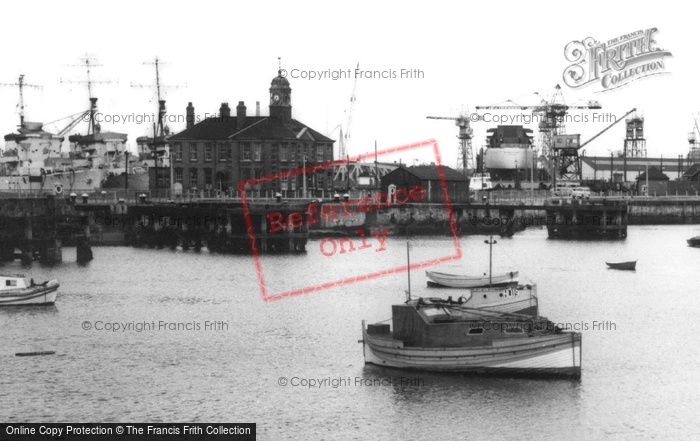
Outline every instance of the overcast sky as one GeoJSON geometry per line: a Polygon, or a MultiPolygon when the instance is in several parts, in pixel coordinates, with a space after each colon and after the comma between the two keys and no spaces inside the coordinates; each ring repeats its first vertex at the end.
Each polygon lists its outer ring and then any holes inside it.
{"type": "MultiPolygon", "coordinates": [[[[92,86],[103,114],[134,115],[155,113],[155,88],[132,88],[132,84],[155,85],[155,70],[149,63],[157,56],[162,60],[161,82],[170,87],[162,90],[170,115],[183,115],[188,102],[193,102],[197,116],[218,112],[221,102],[228,102],[233,110],[239,101],[245,101],[250,115],[255,113],[255,102],[260,100],[263,115],[268,114],[268,87],[278,68],[278,56],[290,76],[294,117],[326,135],[346,119],[354,79],[293,79],[292,72],[353,70],[358,62],[362,70],[395,72],[397,78],[359,78],[349,147],[351,155],[373,151],[375,139],[381,149],[432,138],[438,140],[445,165],[457,166],[457,129],[451,121],[427,120],[427,115],[456,116],[461,110],[513,100],[523,105],[539,103],[536,91],[547,98],[560,83],[567,104],[596,99],[604,106],[601,112],[621,116],[636,106],[645,117],[649,156],[673,158],[688,152],[687,134],[693,127],[692,113],[700,111],[698,38],[697,27],[700,7],[671,2],[627,3],[599,2],[377,2],[161,2],[71,2],[2,4],[0,83],[13,83],[23,73],[27,83],[42,85],[42,90],[25,89],[26,120],[50,122],[88,108],[87,85],[74,82],[86,80],[85,68],[75,67],[87,53],[103,66],[92,69],[92,79],[112,82],[92,86]],[[600,82],[576,90],[565,85],[561,76],[570,63],[563,54],[568,43],[590,37],[603,42],[636,31],[656,27],[656,45],[673,53],[664,60],[666,74],[647,78],[621,89],[603,93],[600,82]],[[401,69],[420,69],[424,78],[400,79],[401,69]]],[[[3,134],[13,132],[18,122],[18,89],[0,86],[0,118],[3,134]]],[[[587,155],[606,155],[623,147],[624,123],[619,124],[585,148],[587,155]]],[[[151,125],[102,123],[103,130],[128,133],[132,151],[137,137],[151,133],[151,125]]],[[[567,133],[581,133],[583,142],[608,125],[604,122],[592,122],[591,111],[575,112],[590,115],[587,123],[567,124],[567,133]]],[[[474,123],[474,149],[483,146],[486,130],[498,123],[474,123]]],[[[435,160],[427,151],[406,153],[403,162],[435,160]]],[[[168,123],[173,133],[184,129],[184,123],[168,123]]],[[[56,131],[68,122],[46,128],[56,131]]],[[[74,130],[86,131],[84,124],[74,130]]]]}

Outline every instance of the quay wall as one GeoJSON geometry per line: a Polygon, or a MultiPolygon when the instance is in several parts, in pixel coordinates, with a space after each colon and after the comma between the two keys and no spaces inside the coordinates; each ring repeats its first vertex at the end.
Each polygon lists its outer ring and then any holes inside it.
{"type": "Polygon", "coordinates": [[[628,225],[634,225],[657,224],[696,224],[700,223],[700,198],[676,199],[644,199],[636,198],[628,200],[628,225]]]}

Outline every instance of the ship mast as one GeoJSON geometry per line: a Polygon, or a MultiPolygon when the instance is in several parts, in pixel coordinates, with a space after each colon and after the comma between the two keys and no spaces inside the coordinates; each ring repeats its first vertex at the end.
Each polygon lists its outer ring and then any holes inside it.
{"type": "Polygon", "coordinates": [[[78,67],[86,67],[87,81],[65,81],[61,80],[62,83],[66,83],[87,84],[89,100],[91,104],[90,109],[90,117],[87,135],[94,135],[96,126],[95,119],[96,112],[97,110],[96,103],[98,99],[92,95],[92,84],[108,84],[112,81],[94,81],[91,77],[91,68],[103,66],[100,64],[94,64],[97,60],[93,57],[89,57],[87,53],[84,58],[79,58],[83,63],[71,66],[78,67]]]}
{"type": "MultiPolygon", "coordinates": [[[[166,112],[165,101],[161,97],[161,88],[178,87],[176,86],[167,86],[161,85],[160,80],[159,67],[163,62],[156,56],[153,62],[144,62],[143,65],[154,65],[156,74],[156,82],[155,86],[158,104],[158,114],[157,127],[154,122],[153,139],[153,151],[155,174],[155,190],[158,190],[158,145],[166,145],[165,138],[165,131],[164,120],[166,112]]],[[[145,85],[131,84],[132,87],[142,88],[147,87],[155,87],[151,85],[145,85]]],[[[165,150],[162,154],[165,155],[165,150]]]]}
{"type": "Polygon", "coordinates": [[[41,86],[33,85],[24,83],[24,74],[20,74],[19,78],[17,83],[0,83],[0,86],[18,86],[19,90],[19,94],[20,122],[20,128],[24,128],[24,109],[23,88],[26,87],[41,89],[41,86]]]}

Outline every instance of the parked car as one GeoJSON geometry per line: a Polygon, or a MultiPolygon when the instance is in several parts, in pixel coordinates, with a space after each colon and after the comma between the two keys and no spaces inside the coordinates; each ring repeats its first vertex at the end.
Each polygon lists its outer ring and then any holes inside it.
{"type": "Polygon", "coordinates": [[[582,199],[584,198],[589,199],[591,195],[591,190],[587,187],[574,187],[572,188],[571,189],[571,197],[574,198],[578,198],[582,199]]]}
{"type": "Polygon", "coordinates": [[[559,186],[553,191],[553,195],[557,197],[571,197],[573,188],[564,186],[560,187],[559,186]]]}

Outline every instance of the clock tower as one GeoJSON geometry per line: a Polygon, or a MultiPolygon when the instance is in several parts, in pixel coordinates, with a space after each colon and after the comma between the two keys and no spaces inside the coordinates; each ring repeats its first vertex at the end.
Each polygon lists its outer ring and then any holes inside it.
{"type": "Polygon", "coordinates": [[[291,90],[289,82],[282,74],[284,70],[280,69],[277,76],[271,81],[270,94],[270,99],[269,112],[270,116],[278,119],[284,123],[288,123],[292,121],[291,90]]]}

